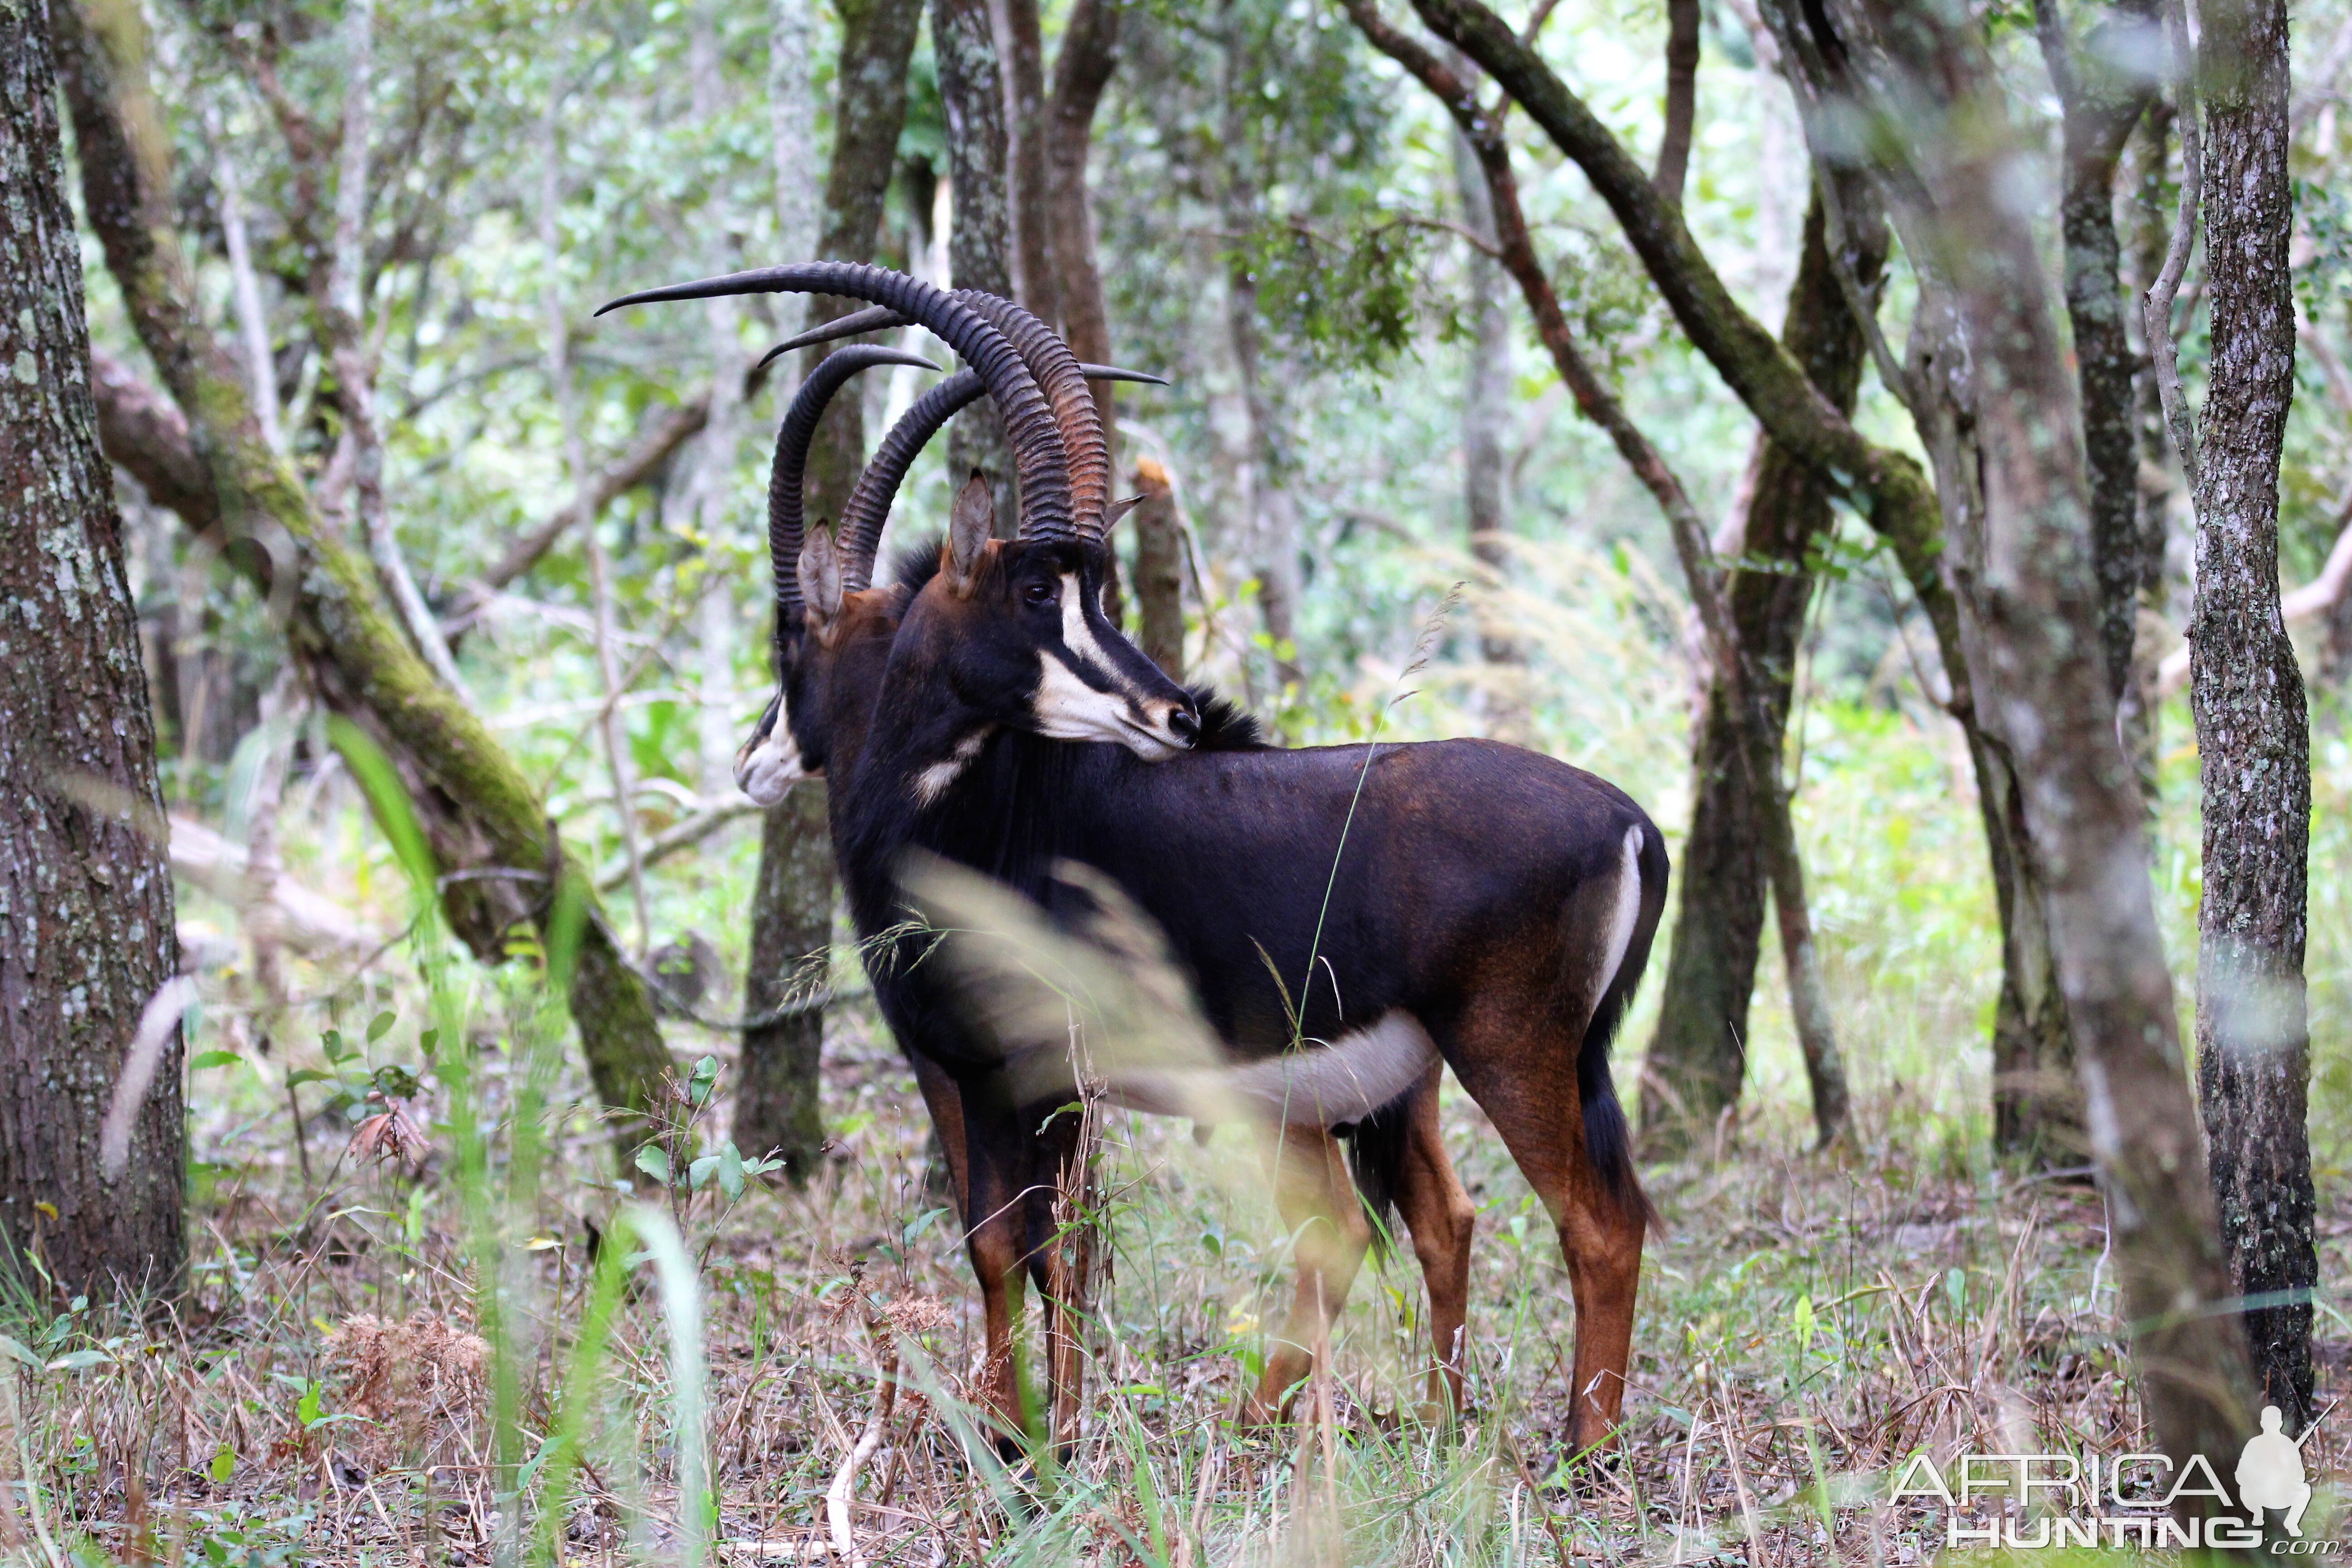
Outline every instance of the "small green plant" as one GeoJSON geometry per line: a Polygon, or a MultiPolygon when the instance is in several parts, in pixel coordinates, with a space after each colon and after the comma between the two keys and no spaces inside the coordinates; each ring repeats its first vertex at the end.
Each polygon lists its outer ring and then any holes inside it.
{"type": "Polygon", "coordinates": [[[698,1152],[700,1127],[714,1109],[720,1066],[716,1057],[705,1056],[683,1077],[673,1074],[667,1081],[655,1120],[654,1136],[633,1155],[635,1168],[658,1184],[668,1199],[672,1214],[682,1232],[699,1208],[712,1227],[704,1247],[705,1256],[720,1223],[747,1193],[751,1180],[784,1169],[785,1161],[777,1157],[743,1155],[731,1140],[723,1140],[708,1152],[698,1152]],[[700,1202],[715,1193],[717,1203],[700,1202]]]}
{"type": "MultiPolygon", "coordinates": [[[[353,1125],[383,1111],[389,1103],[413,1100],[423,1086],[418,1070],[395,1061],[370,1065],[366,1054],[383,1040],[397,1022],[394,1012],[379,1012],[366,1027],[364,1047],[349,1042],[339,1029],[328,1028],[320,1033],[320,1047],[330,1065],[327,1069],[303,1068],[289,1072],[287,1081],[290,1090],[311,1084],[328,1085],[328,1110],[353,1125]]],[[[436,1041],[432,1030],[420,1037],[420,1045],[429,1056],[436,1041]]]]}

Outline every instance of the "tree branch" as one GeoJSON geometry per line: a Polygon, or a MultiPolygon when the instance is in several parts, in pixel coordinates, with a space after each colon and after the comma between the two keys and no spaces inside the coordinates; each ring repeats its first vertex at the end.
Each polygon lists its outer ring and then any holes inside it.
{"type": "MultiPolygon", "coordinates": [[[[594,520],[614,500],[650,480],[683,447],[708,426],[711,403],[711,391],[706,389],[688,401],[670,408],[648,423],[623,456],[590,478],[563,507],[514,540],[497,563],[460,594],[446,617],[450,636],[466,629],[497,594],[530,571],[572,528],[594,520]]],[[[762,377],[746,377],[746,398],[754,394],[762,377]]]]}
{"type": "Polygon", "coordinates": [[[1891,544],[1937,635],[1939,653],[1953,679],[1952,711],[1973,726],[1972,700],[1960,646],[1957,608],[1940,574],[1941,518],[1933,489],[1916,459],[1868,441],[1823,397],[1776,337],[1739,306],[1695,241],[1682,217],[1593,111],[1480,0],[1412,0],[1423,21],[1489,73],[1584,174],[1612,213],[1682,329],[1774,440],[1818,475],[1833,494],[1852,502],[1891,544]]]}
{"type": "MultiPolygon", "coordinates": [[[[438,860],[459,867],[547,867],[550,861],[593,903],[586,868],[563,857],[530,784],[475,713],[430,674],[388,613],[369,566],[326,524],[291,469],[263,440],[238,368],[198,313],[171,205],[170,144],[147,78],[145,28],[135,0],[60,0],[48,11],[84,180],[84,213],[101,243],[129,316],[182,416],[181,436],[210,469],[213,531],[232,544],[268,541],[287,555],[282,571],[260,550],[231,551],[245,571],[271,594],[290,647],[320,699],[366,733],[396,768],[438,860]]],[[[671,1069],[646,990],[594,921],[583,936],[568,998],[598,1090],[609,1106],[649,1107],[671,1069]]],[[[520,918],[544,919],[547,908],[494,893],[480,880],[453,885],[443,899],[453,930],[487,957],[503,956],[503,933],[520,918]]],[[[134,434],[131,451],[170,456],[168,421],[128,419],[141,400],[123,395],[110,399],[134,434]]],[[[189,505],[204,515],[200,490],[189,505]]]]}
{"type": "Polygon", "coordinates": [[[140,378],[129,365],[93,345],[91,352],[91,384],[97,406],[100,439],[104,455],[135,479],[151,501],[177,514],[196,532],[210,532],[220,525],[219,500],[211,468],[193,447],[184,416],[163,395],[140,378]]]}
{"type": "Polygon", "coordinates": [[[1667,0],[1669,32],[1665,51],[1664,124],[1653,181],[1661,196],[1677,206],[1681,205],[1693,140],[1696,104],[1696,76],[1701,55],[1701,7],[1698,0],[1667,0]]]}
{"type": "Polygon", "coordinates": [[[1740,753],[1759,810],[1762,855],[1771,877],[1792,994],[1792,1005],[1811,1081],[1817,1129],[1824,1145],[1840,1134],[1849,1113],[1847,1089],[1829,1010],[1774,731],[1761,705],[1759,682],[1743,652],[1725,593],[1724,574],[1710,552],[1706,526],[1677,476],[1583,354],[1531,241],[1498,116],[1481,109],[1472,86],[1430,50],[1386,24],[1374,0],[1345,0],[1349,13],[1370,41],[1400,63],[1445,105],[1475,153],[1485,174],[1502,264],[1518,284],[1555,365],[1583,414],[1602,428],[1665,516],[1703,630],[1708,655],[1738,714],[1744,740],[1740,753]]]}

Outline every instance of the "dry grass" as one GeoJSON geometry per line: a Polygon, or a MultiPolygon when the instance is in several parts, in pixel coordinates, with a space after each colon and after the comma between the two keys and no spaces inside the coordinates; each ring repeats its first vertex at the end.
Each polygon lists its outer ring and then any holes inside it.
{"type": "MultiPolygon", "coordinates": [[[[1091,1409],[1076,1464],[1044,1480],[1003,1474],[977,1443],[966,1393],[979,1343],[976,1307],[910,1077],[862,1003],[834,1009],[824,1092],[833,1153],[814,1186],[676,1203],[687,1247],[669,1274],[593,1251],[646,1179],[614,1182],[608,1142],[529,964],[481,972],[427,944],[361,973],[289,965],[293,1009],[267,1060],[247,971],[208,973],[201,1047],[241,1050],[246,1064],[195,1073],[193,1287],[144,1319],[33,1298],[7,1308],[0,1352],[0,1552],[32,1562],[397,1565],[690,1561],[707,1538],[726,1563],[820,1561],[835,1554],[830,1493],[853,1555],[878,1563],[1912,1563],[1938,1550],[1940,1520],[1884,1503],[1888,1468],[1919,1451],[2124,1453],[2147,1446],[2124,1358],[2099,1198],[2080,1184],[2022,1180],[1988,1161],[1984,1040],[1998,963],[1973,803],[1942,723],[1906,692],[1879,708],[1809,705],[1801,820],[1840,1027],[1853,1068],[1858,1147],[1836,1162],[1803,1152],[1805,1094],[1770,951],[1759,969],[1748,1100],[1704,1159],[1645,1173],[1665,1222],[1648,1249],[1622,1454],[1596,1465],[1564,1450],[1572,1307],[1549,1228],[1475,1105],[1448,1099],[1450,1143],[1479,1205],[1470,1419],[1448,1435],[1422,1419],[1419,1281],[1408,1258],[1363,1278],[1296,1429],[1253,1436],[1229,1419],[1287,1299],[1286,1247],[1247,1143],[1231,1131],[1197,1147],[1181,1125],[1112,1116],[1101,1191],[1113,1261],[1092,1339],[1091,1409]],[[420,1168],[359,1159],[352,1123],[384,1104],[306,1084],[299,1135],[289,1116],[289,1073],[322,1069],[328,1026],[360,1052],[341,1076],[404,1066],[427,1084],[411,1106],[430,1146],[420,1168]],[[710,1512],[680,1504],[677,1270],[698,1273],[710,1512]],[[453,1086],[426,1078],[425,1029],[467,1065],[453,1086]]],[[[1670,596],[1649,579],[1567,553],[1532,564],[1528,601],[1580,605],[1533,626],[1536,743],[1609,771],[1672,826],[1688,815],[1677,727],[1656,723],[1684,679],[1655,644],[1670,596]],[[1563,679],[1597,660],[1624,679],[1563,679]]],[[[2328,1294],[2352,1261],[2352,1058],[2351,750],[2325,727],[2315,758],[2312,928],[2315,1151],[2321,1180],[2323,1401],[2352,1390],[2352,1325],[2328,1294]]],[[[288,832],[299,872],[389,931],[404,922],[400,874],[341,784],[288,832]]],[[[662,868],[656,917],[664,932],[738,930],[753,839],[741,832],[662,868]]],[[[2174,953],[2195,951],[2194,757],[2171,757],[2158,891],[2174,953]]],[[[1441,664],[1393,733],[1458,732],[1480,700],[1476,671],[1441,664]]],[[[2352,1471],[2352,1416],[2334,1417],[2305,1449],[2315,1472],[2352,1471]]],[[[1390,701],[1398,674],[1367,662],[1332,730],[1390,701]]],[[[1663,952],[1618,1054],[1628,1078],[1654,1018],[1663,952]]],[[[191,898],[183,916],[234,931],[234,915],[191,898]]],[[[2314,1506],[2307,1533],[2341,1531],[2334,1497],[2314,1506]]],[[[678,1047],[732,1048],[680,1025],[678,1047]]]]}
{"type": "MultiPolygon", "coordinates": [[[[756,1194],[713,1228],[707,1197],[688,1212],[688,1238],[702,1246],[709,1443],[719,1553],[728,1561],[814,1561],[826,1555],[825,1494],[876,1410],[877,1359],[900,1351],[904,1390],[853,1489],[856,1547],[874,1562],[1915,1562],[1941,1540],[1937,1519],[1877,1504],[1886,1468],[1914,1452],[2128,1451],[2142,1445],[2137,1406],[2120,1362],[2099,1199],[2083,1186],[1942,1169],[1883,1143],[1838,1164],[1735,1135],[1719,1163],[1651,1171],[1666,1228],[1651,1247],[1622,1458],[1581,1466],[1563,1447],[1571,1313],[1554,1242],[1475,1105],[1450,1102],[1451,1140],[1479,1203],[1472,1418],[1451,1438],[1421,1425],[1416,1279],[1407,1260],[1360,1279],[1325,1384],[1307,1391],[1298,1430],[1253,1436],[1227,1419],[1286,1291],[1285,1247],[1237,1137],[1196,1148],[1181,1125],[1114,1117],[1105,1181],[1116,1261],[1096,1337],[1087,1439],[1073,1471],[1040,1486],[976,1458],[963,1394],[979,1332],[960,1247],[931,1186],[911,1081],[890,1050],[845,1026],[827,1064],[835,1157],[811,1191],[756,1194]]],[[[278,1139],[217,1126],[211,1152],[246,1151],[202,1205],[196,1287],[175,1312],[128,1326],[94,1310],[26,1311],[16,1335],[47,1368],[16,1374],[16,1423],[37,1481],[14,1551],[125,1560],[483,1563],[535,1507],[541,1447],[594,1277],[584,1242],[616,1202],[595,1125],[573,1115],[530,1224],[510,1223],[507,1343],[527,1466],[522,1508],[500,1494],[477,1289],[449,1169],[352,1171],[308,1187],[278,1139]]],[[[682,1550],[667,1327],[649,1285],[621,1305],[562,1527],[567,1561],[667,1560],[682,1550]]],[[[2324,1278],[2341,1278],[2352,1223],[2331,1183],[2324,1278]]],[[[2317,1470],[2343,1471],[2352,1424],[2330,1424],[2313,1445],[2317,1470]]],[[[2343,1323],[2326,1327],[2329,1398],[2346,1384],[2343,1323]]],[[[479,1092],[495,1105],[507,1085],[491,1057],[479,1092]]]]}

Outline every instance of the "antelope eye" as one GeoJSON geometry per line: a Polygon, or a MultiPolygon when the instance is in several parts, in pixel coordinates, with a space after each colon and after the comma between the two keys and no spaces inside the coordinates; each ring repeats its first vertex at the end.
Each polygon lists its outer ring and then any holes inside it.
{"type": "Polygon", "coordinates": [[[1027,584],[1023,590],[1024,601],[1032,607],[1041,607],[1053,604],[1057,596],[1057,585],[1051,581],[1038,580],[1027,584]]]}

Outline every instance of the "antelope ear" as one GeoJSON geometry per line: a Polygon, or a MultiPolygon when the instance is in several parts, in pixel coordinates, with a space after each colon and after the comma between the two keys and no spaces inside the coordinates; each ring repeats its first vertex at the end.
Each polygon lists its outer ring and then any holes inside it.
{"type": "Polygon", "coordinates": [[[821,521],[807,531],[797,566],[797,578],[810,626],[821,635],[829,630],[842,610],[843,583],[840,562],[834,532],[828,522],[821,521]]]}
{"type": "Polygon", "coordinates": [[[965,597],[973,590],[984,550],[994,531],[993,494],[982,471],[976,468],[953,500],[945,570],[950,588],[958,597],[965,597]]]}

